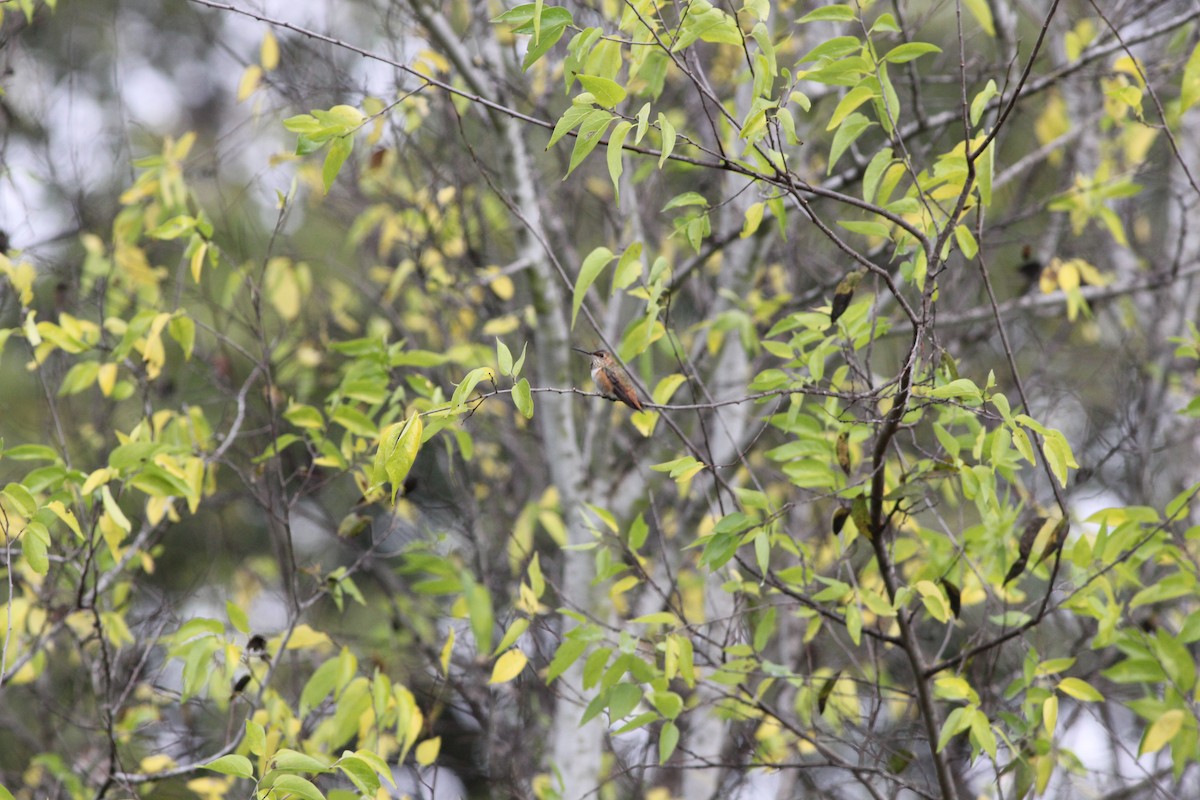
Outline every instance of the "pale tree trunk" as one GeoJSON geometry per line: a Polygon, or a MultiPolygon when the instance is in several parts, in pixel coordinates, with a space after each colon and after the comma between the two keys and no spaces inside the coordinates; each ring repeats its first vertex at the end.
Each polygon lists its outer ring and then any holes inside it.
{"type": "MultiPolygon", "coordinates": [[[[509,148],[518,209],[522,217],[521,256],[532,264],[529,279],[539,323],[532,351],[542,380],[564,386],[569,380],[570,341],[565,318],[566,298],[550,254],[544,251],[544,228],[534,186],[534,173],[520,123],[508,118],[502,123],[509,148]]],[[[549,765],[561,779],[564,800],[577,800],[593,793],[599,785],[605,730],[602,717],[598,716],[581,727],[579,723],[585,703],[582,685],[583,660],[578,660],[556,680],[557,694],[551,733],[549,765]]],[[[546,394],[540,396],[535,416],[541,436],[551,479],[557,490],[570,545],[584,544],[592,539],[580,516],[585,469],[574,417],[574,396],[546,394]]],[[[563,565],[558,584],[561,603],[596,618],[606,619],[604,596],[593,587],[594,565],[592,552],[567,549],[562,552],[563,565]]]]}
{"type": "MultiPolygon", "coordinates": [[[[546,227],[538,200],[537,177],[525,138],[524,123],[504,114],[493,113],[490,118],[502,135],[508,149],[507,180],[502,184],[513,188],[507,200],[513,204],[515,234],[518,244],[517,261],[530,265],[526,272],[538,320],[530,350],[538,378],[550,386],[568,384],[570,349],[563,276],[547,243],[546,227]]],[[[581,727],[579,721],[584,709],[581,660],[559,678],[546,766],[561,779],[564,800],[577,800],[593,793],[599,785],[605,730],[600,717],[581,727]]],[[[591,540],[580,513],[585,471],[571,395],[539,394],[535,416],[549,473],[560,499],[560,507],[571,545],[591,540]]],[[[608,617],[604,596],[593,587],[594,569],[591,553],[566,549],[562,554],[562,570],[556,581],[561,604],[601,619],[608,617]]],[[[458,67],[475,92],[487,96],[495,85],[475,69],[473,57],[441,14],[414,1],[413,7],[427,30],[458,67]]],[[[504,75],[513,71],[495,37],[485,36],[476,40],[493,75],[504,75]]]]}

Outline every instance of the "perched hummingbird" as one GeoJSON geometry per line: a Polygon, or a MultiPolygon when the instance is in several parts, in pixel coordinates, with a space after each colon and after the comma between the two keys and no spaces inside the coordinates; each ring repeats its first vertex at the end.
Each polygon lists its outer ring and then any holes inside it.
{"type": "Polygon", "coordinates": [[[642,410],[643,406],[627,373],[616,362],[611,354],[607,350],[588,351],[572,347],[576,351],[591,357],[591,375],[601,394],[610,400],[619,401],[636,410],[642,410]]]}
{"type": "Polygon", "coordinates": [[[825,333],[826,337],[837,331],[837,321],[847,309],[859,283],[866,274],[866,268],[861,268],[844,276],[836,287],[830,311],[830,324],[825,333]]]}

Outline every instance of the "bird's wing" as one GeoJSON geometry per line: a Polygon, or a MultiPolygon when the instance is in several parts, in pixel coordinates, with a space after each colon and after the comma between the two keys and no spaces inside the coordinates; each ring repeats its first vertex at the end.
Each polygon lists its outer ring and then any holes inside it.
{"type": "Polygon", "coordinates": [[[612,381],[612,392],[617,399],[629,406],[639,411],[643,408],[635,389],[624,387],[620,381],[612,381]]]}

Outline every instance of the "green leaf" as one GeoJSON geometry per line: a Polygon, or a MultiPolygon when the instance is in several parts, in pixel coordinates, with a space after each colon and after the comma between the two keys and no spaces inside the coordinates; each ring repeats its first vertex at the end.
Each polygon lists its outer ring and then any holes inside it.
{"type": "Polygon", "coordinates": [[[333,691],[338,679],[341,668],[339,658],[330,658],[313,671],[301,692],[299,708],[300,716],[304,717],[333,691]]]}
{"type": "Polygon", "coordinates": [[[546,146],[547,150],[584,120],[595,110],[590,104],[582,103],[576,103],[565,111],[556,124],[549,141],[546,146]]]}
{"type": "Polygon", "coordinates": [[[534,411],[534,405],[530,385],[525,378],[521,378],[514,386],[512,392],[512,396],[514,404],[518,411],[527,418],[532,418],[534,411]]]}
{"type": "Polygon", "coordinates": [[[32,444],[14,446],[2,452],[4,458],[20,461],[45,460],[55,462],[59,461],[57,452],[48,446],[32,444]]]}
{"type": "Polygon", "coordinates": [[[266,747],[266,735],[263,725],[248,718],[245,723],[246,734],[245,741],[250,753],[257,755],[264,755],[266,747]]]}
{"type": "Polygon", "coordinates": [[[644,265],[641,260],[641,255],[643,251],[643,245],[640,241],[630,244],[622,254],[614,271],[613,276],[611,293],[615,294],[617,290],[627,287],[640,277],[644,270],[644,265]]]}
{"type": "Polygon", "coordinates": [[[643,695],[641,688],[637,685],[625,682],[614,685],[610,691],[608,705],[610,717],[610,721],[614,723],[630,714],[642,699],[643,695]]]}
{"type": "Polygon", "coordinates": [[[874,201],[880,180],[886,170],[892,164],[892,150],[889,146],[879,149],[872,158],[864,172],[863,181],[863,199],[869,203],[874,201]]]}
{"type": "Polygon", "coordinates": [[[693,191],[687,191],[674,196],[662,208],[662,212],[682,207],[697,206],[708,208],[709,204],[706,198],[697,192],[693,191]]]}
{"type": "Polygon", "coordinates": [[[180,312],[172,317],[167,327],[168,333],[177,343],[183,351],[185,359],[189,361],[194,350],[195,338],[195,325],[194,320],[180,312]]]}
{"type": "Polygon", "coordinates": [[[494,382],[495,378],[492,369],[487,367],[480,367],[471,370],[456,387],[451,400],[451,405],[457,407],[464,405],[478,384],[483,381],[494,382]]]}
{"type": "Polygon", "coordinates": [[[875,124],[861,114],[854,112],[849,115],[842,123],[833,139],[827,170],[827,174],[831,174],[835,165],[847,148],[864,132],[875,124]]]}
{"type": "Polygon", "coordinates": [[[849,231],[863,235],[879,237],[885,239],[890,238],[890,228],[888,224],[870,221],[837,221],[839,226],[849,231]]]}
{"type": "Polygon", "coordinates": [[[353,135],[345,135],[333,139],[323,164],[322,175],[324,189],[327,194],[353,147],[353,135]]]}
{"type": "Polygon", "coordinates": [[[630,121],[622,121],[615,126],[609,137],[606,156],[609,175],[614,187],[614,200],[619,206],[620,188],[620,178],[623,172],[623,149],[626,138],[633,125],[630,121]]]}
{"type": "Polygon", "coordinates": [[[571,325],[573,329],[580,308],[587,291],[599,276],[603,269],[615,258],[615,254],[606,247],[601,246],[592,250],[585,258],[580,268],[573,292],[571,325]]]}
{"type": "Polygon", "coordinates": [[[305,753],[297,752],[284,747],[277,751],[270,759],[270,769],[281,770],[288,772],[326,772],[330,770],[329,765],[305,753]]]}
{"type": "MultiPolygon", "coordinates": [[[[296,775],[284,774],[274,780],[271,789],[280,790],[284,793],[291,793],[307,800],[324,800],[324,796],[314,784],[306,779],[296,775]]],[[[275,795],[279,796],[281,792],[277,791],[275,795]]]]}
{"type": "Polygon", "coordinates": [[[567,669],[581,656],[587,645],[582,639],[567,639],[560,644],[547,669],[546,682],[550,683],[567,669]]]}
{"type": "Polygon", "coordinates": [[[959,707],[952,710],[947,716],[939,736],[937,752],[941,752],[953,737],[969,727],[971,722],[970,716],[966,712],[969,707],[959,707]]]}
{"type": "Polygon", "coordinates": [[[178,215],[158,225],[146,233],[148,237],[161,240],[172,240],[191,233],[195,230],[196,222],[195,217],[184,215],[178,215]]]}
{"type": "Polygon", "coordinates": [[[511,352],[507,346],[497,337],[495,340],[496,344],[497,357],[498,367],[501,375],[508,376],[512,374],[513,362],[513,358],[511,352]]]}
{"type": "Polygon", "coordinates": [[[839,22],[850,22],[855,20],[855,13],[853,8],[848,5],[831,5],[813,10],[799,20],[798,24],[824,21],[839,22]]]}
{"type": "Polygon", "coordinates": [[[331,422],[339,425],[354,434],[366,438],[373,438],[377,432],[377,428],[373,420],[363,412],[349,405],[341,405],[334,409],[330,417],[331,422]]]}
{"type": "Polygon", "coordinates": [[[494,617],[491,596],[487,588],[477,583],[469,573],[463,572],[463,592],[469,621],[480,653],[490,651],[493,634],[494,617]]]}
{"type": "Polygon", "coordinates": [[[512,622],[501,641],[492,652],[493,657],[506,650],[512,646],[516,641],[528,628],[529,624],[529,620],[523,617],[519,617],[512,622]]]}
{"type": "Polygon", "coordinates": [[[978,251],[978,245],[971,231],[964,225],[955,226],[954,233],[956,242],[965,259],[969,260],[974,259],[978,251]]]}
{"type": "Polygon", "coordinates": [[[24,517],[31,518],[37,513],[39,507],[36,500],[26,487],[18,483],[8,483],[3,490],[3,496],[9,500],[24,517]]]}
{"type": "Polygon", "coordinates": [[[32,530],[33,523],[25,529],[22,539],[22,555],[29,566],[36,574],[45,576],[48,572],[49,564],[47,543],[32,530]]]}
{"type": "Polygon", "coordinates": [[[570,175],[574,170],[600,142],[605,131],[613,118],[610,112],[599,109],[593,109],[581,124],[577,133],[567,172],[565,177],[570,175]]]}
{"type": "Polygon", "coordinates": [[[244,756],[236,754],[228,754],[203,765],[205,769],[232,776],[249,779],[253,777],[253,770],[251,762],[244,756]]]}
{"type": "Polygon", "coordinates": [[[862,41],[855,36],[838,36],[827,40],[818,45],[797,60],[797,64],[813,61],[832,61],[862,50],[862,41]]]}
{"type": "Polygon", "coordinates": [[[676,724],[672,721],[668,721],[663,726],[659,735],[659,754],[660,764],[665,764],[670,758],[677,746],[680,736],[680,732],[676,724]]]}
{"type": "Polygon", "coordinates": [[[970,121],[972,126],[978,126],[979,122],[991,99],[1000,93],[994,79],[990,79],[986,85],[972,100],[970,107],[970,121]]]}
{"type": "Polygon", "coordinates": [[[860,644],[863,621],[860,609],[856,604],[852,603],[846,607],[845,617],[847,633],[851,640],[856,646],[860,644]]]}
{"type": "Polygon", "coordinates": [[[929,391],[929,396],[940,399],[970,399],[978,401],[982,401],[982,392],[976,384],[969,379],[961,378],[929,391]]]}
{"type": "Polygon", "coordinates": [[[381,783],[375,770],[363,759],[355,755],[346,753],[333,765],[343,772],[361,794],[372,797],[378,793],[381,783]]]}
{"type": "Polygon", "coordinates": [[[235,629],[244,634],[249,634],[249,622],[248,617],[245,611],[231,601],[226,601],[226,608],[227,616],[235,629]]]}
{"type": "Polygon", "coordinates": [[[892,49],[884,56],[884,60],[891,63],[906,63],[928,53],[940,53],[942,49],[932,44],[924,42],[908,42],[899,45],[892,49]]]}
{"type": "Polygon", "coordinates": [[[980,155],[976,162],[976,182],[981,202],[986,206],[990,206],[992,201],[992,190],[994,170],[994,158],[996,143],[993,139],[980,155]]]}

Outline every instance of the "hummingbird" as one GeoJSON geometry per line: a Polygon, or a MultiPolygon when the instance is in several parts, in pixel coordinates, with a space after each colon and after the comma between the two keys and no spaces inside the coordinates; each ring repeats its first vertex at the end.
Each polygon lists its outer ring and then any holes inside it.
{"type": "Polygon", "coordinates": [[[588,355],[591,359],[591,375],[601,394],[610,400],[619,401],[636,410],[642,410],[643,406],[628,374],[616,362],[611,353],[605,350],[588,351],[573,347],[575,351],[588,355]]]}

